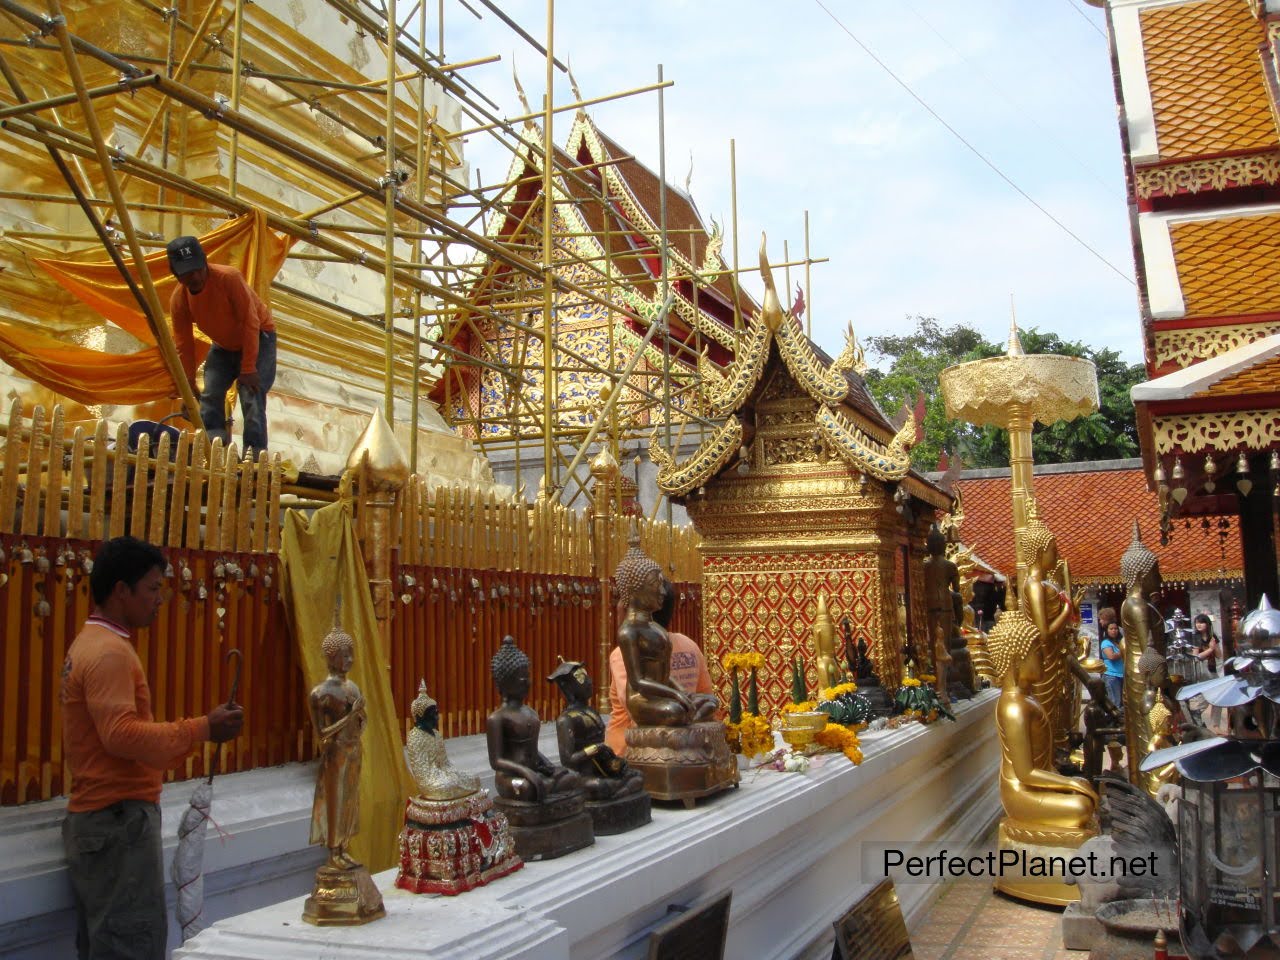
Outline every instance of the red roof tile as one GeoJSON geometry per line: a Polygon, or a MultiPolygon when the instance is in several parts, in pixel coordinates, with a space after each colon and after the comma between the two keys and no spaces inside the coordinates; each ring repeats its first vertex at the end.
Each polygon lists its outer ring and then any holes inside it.
{"type": "MultiPolygon", "coordinates": [[[[1132,520],[1139,519],[1144,542],[1158,555],[1163,578],[1170,581],[1216,580],[1224,568],[1227,577],[1242,577],[1242,555],[1238,523],[1233,519],[1224,545],[1220,545],[1216,517],[1210,518],[1211,528],[1205,531],[1200,517],[1189,518],[1190,530],[1183,519],[1174,520],[1169,546],[1160,546],[1157,497],[1147,490],[1145,477],[1140,467],[1068,473],[1042,473],[1035,476],[1035,491],[1041,517],[1057,536],[1060,555],[1068,561],[1076,582],[1119,582],[1119,559],[1131,540],[1132,520]]],[[[960,531],[962,540],[990,565],[1011,578],[1015,569],[1010,477],[961,477],[954,485],[963,498],[965,518],[960,531]]]]}

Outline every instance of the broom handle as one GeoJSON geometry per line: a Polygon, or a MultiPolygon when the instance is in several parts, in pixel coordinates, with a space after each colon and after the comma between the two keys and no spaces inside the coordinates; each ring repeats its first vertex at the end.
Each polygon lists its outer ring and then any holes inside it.
{"type": "MultiPolygon", "coordinates": [[[[235,663],[230,694],[226,706],[230,707],[234,705],[239,688],[241,676],[242,654],[238,648],[233,648],[227,652],[226,659],[230,660],[234,655],[235,663]]],[[[219,772],[222,744],[218,742],[215,746],[213,759],[207,780],[211,784],[215,774],[219,772]]]]}

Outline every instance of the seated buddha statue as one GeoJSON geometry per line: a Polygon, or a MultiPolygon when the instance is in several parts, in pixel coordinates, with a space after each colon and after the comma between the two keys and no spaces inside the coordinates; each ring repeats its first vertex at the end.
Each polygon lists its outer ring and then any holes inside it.
{"type": "Polygon", "coordinates": [[[525,703],[530,687],[530,663],[528,657],[517,647],[513,637],[507,636],[492,659],[491,668],[496,685],[503,698],[503,704],[489,716],[487,723],[487,742],[490,764],[495,772],[495,783],[499,796],[506,799],[539,802],[553,795],[581,789],[581,778],[572,771],[554,764],[538,751],[540,719],[535,711],[525,703]]]}
{"type": "Polygon", "coordinates": [[[636,726],[685,726],[713,718],[719,706],[718,699],[712,694],[691,693],[682,689],[670,676],[671,643],[665,630],[651,619],[663,600],[663,578],[660,566],[633,544],[615,571],[619,602],[626,605],[626,614],[617,636],[627,676],[627,707],[636,726]]]}
{"type": "Polygon", "coordinates": [[[585,791],[587,812],[591,815],[596,836],[618,834],[650,822],[650,799],[645,791],[643,774],[617,755],[605,742],[605,721],[591,703],[595,685],[581,662],[563,661],[547,679],[559,687],[567,704],[555,723],[561,764],[579,775],[585,791]]]}
{"type": "Polygon", "coordinates": [[[530,660],[508,635],[491,660],[492,675],[504,702],[488,717],[486,732],[489,760],[495,773],[496,805],[509,822],[517,853],[523,860],[552,859],[594,843],[592,819],[586,811],[581,778],[576,772],[554,764],[537,750],[541,723],[537,713],[525,703],[530,689],[530,660]]]}
{"type": "Polygon", "coordinates": [[[1001,693],[997,706],[997,729],[1001,747],[1000,788],[1001,800],[1012,829],[1004,832],[1034,838],[1037,843],[1074,847],[1095,832],[1095,815],[1099,798],[1085,779],[1064,776],[1053,770],[1053,736],[1045,711],[1029,691],[1041,678],[1040,631],[1022,609],[1005,612],[987,638],[994,670],[1001,679],[1001,693]]]}
{"type": "Polygon", "coordinates": [[[406,761],[422,798],[431,801],[449,801],[469,796],[480,791],[480,778],[454,768],[447,757],[444,740],[438,731],[439,709],[435,700],[429,696],[424,680],[420,680],[419,692],[411,707],[414,724],[406,737],[406,761]]]}
{"type": "Polygon", "coordinates": [[[723,724],[717,721],[718,699],[712,694],[689,693],[670,676],[671,643],[665,630],[651,619],[663,600],[663,579],[660,567],[633,543],[616,570],[617,592],[627,611],[616,636],[627,676],[627,708],[636,725],[626,730],[627,760],[643,775],[646,792],[660,800],[680,800],[690,807],[696,800],[738,784],[737,760],[729,748],[723,724]]]}

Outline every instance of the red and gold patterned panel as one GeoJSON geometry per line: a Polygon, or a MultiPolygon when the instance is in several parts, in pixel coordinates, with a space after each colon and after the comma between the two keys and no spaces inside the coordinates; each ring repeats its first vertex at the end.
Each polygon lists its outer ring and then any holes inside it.
{"type": "Polygon", "coordinates": [[[837,624],[848,614],[855,638],[865,636],[880,664],[883,610],[881,561],[874,552],[849,553],[774,553],[751,556],[705,556],[703,577],[703,640],[711,673],[727,697],[728,684],[718,661],[727,652],[753,650],[765,654],[766,666],[759,677],[761,708],[771,716],[790,700],[790,657],[796,653],[804,659],[810,696],[816,692],[811,634],[819,594],[827,597],[829,609],[837,624]]]}

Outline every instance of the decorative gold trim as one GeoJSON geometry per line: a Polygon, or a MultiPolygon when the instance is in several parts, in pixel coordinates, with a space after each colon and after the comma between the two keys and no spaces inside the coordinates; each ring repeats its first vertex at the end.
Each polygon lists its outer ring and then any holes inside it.
{"type": "MultiPolygon", "coordinates": [[[[1205,570],[1185,572],[1174,572],[1166,575],[1162,574],[1162,581],[1167,586],[1180,584],[1193,585],[1211,583],[1218,583],[1224,580],[1243,580],[1243,572],[1239,567],[1223,570],[1205,570]]],[[[1122,587],[1126,586],[1121,576],[1087,576],[1085,577],[1073,577],[1073,584],[1077,587],[1097,587],[1101,586],[1122,587]]]]}
{"type": "Polygon", "coordinates": [[[868,369],[863,348],[860,345],[850,322],[846,331],[845,347],[832,363],[831,370],[836,373],[841,374],[851,372],[863,378],[868,369]]]}
{"type": "Polygon", "coordinates": [[[849,393],[849,383],[842,373],[826,366],[818,359],[809,340],[796,322],[789,318],[782,323],[777,335],[779,350],[789,371],[803,389],[821,403],[836,404],[845,400],[849,393]]]}
{"type": "Polygon", "coordinates": [[[680,496],[700,486],[717,473],[737,451],[743,440],[743,423],[736,417],[730,417],[718,430],[702,443],[685,464],[677,464],[669,451],[662,447],[658,439],[656,430],[650,435],[650,457],[659,468],[657,483],[660,489],[669,496],[680,496]]]}
{"type": "Polygon", "coordinates": [[[735,359],[728,369],[728,373],[716,381],[709,381],[701,388],[710,418],[726,416],[735,411],[748,396],[764,371],[769,352],[771,333],[765,324],[757,322],[750,328],[750,336],[742,343],[735,359]]]}
{"type": "Polygon", "coordinates": [[[1210,358],[1264,338],[1280,330],[1280,321],[1257,323],[1222,325],[1159,331],[1155,332],[1155,362],[1158,367],[1172,362],[1182,368],[1198,361],[1210,358]]]}
{"type": "Polygon", "coordinates": [[[837,411],[824,405],[816,413],[815,422],[820,434],[847,463],[860,471],[883,481],[896,481],[902,479],[910,469],[910,450],[920,440],[914,417],[908,416],[906,421],[887,447],[873,439],[837,411]]]}
{"type": "Polygon", "coordinates": [[[1274,186],[1280,179],[1280,151],[1266,153],[1193,161],[1157,167],[1135,169],[1135,189],[1139,198],[1146,199],[1156,196],[1172,196],[1180,192],[1198,193],[1202,190],[1221,190],[1231,186],[1241,186],[1262,183],[1274,186]]]}
{"type": "Polygon", "coordinates": [[[1193,453],[1203,450],[1234,452],[1242,448],[1259,451],[1270,451],[1280,446],[1280,410],[1248,410],[1219,413],[1192,414],[1153,418],[1153,439],[1157,455],[1176,452],[1193,453]]]}

